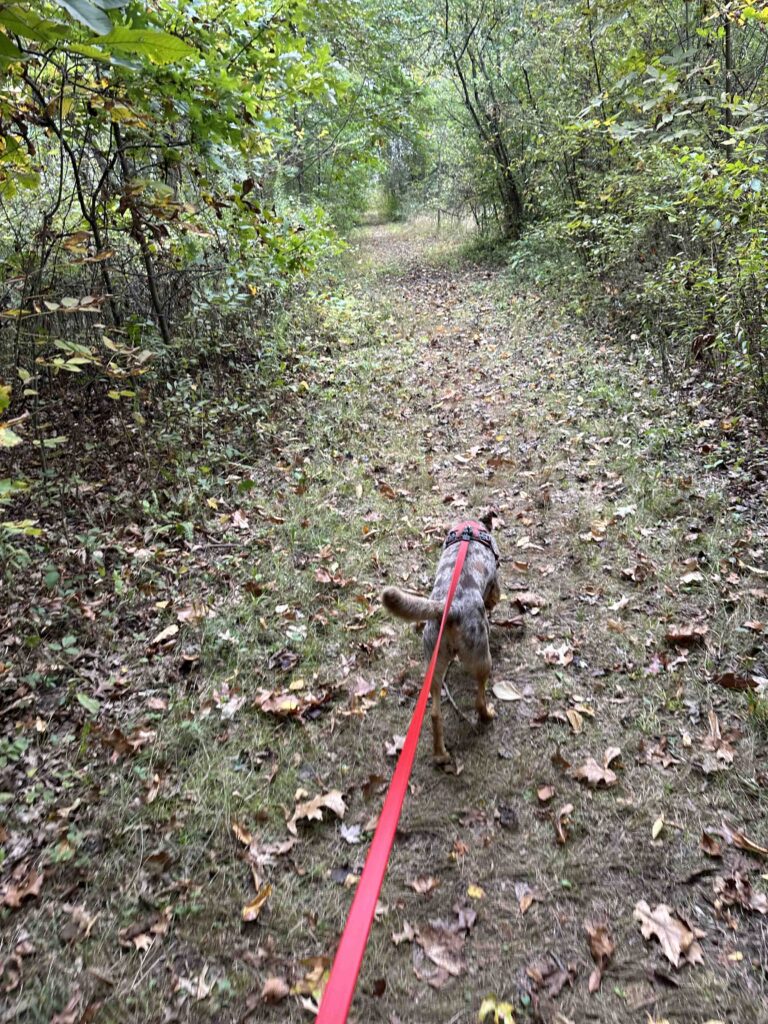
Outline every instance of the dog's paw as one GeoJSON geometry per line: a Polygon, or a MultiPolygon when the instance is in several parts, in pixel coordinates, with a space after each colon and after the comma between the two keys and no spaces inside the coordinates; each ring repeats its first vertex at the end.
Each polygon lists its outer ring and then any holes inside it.
{"type": "Polygon", "coordinates": [[[437,766],[443,766],[451,763],[451,755],[446,749],[441,752],[437,752],[433,754],[433,763],[437,766]]]}
{"type": "Polygon", "coordinates": [[[496,716],[496,711],[495,706],[488,704],[482,706],[478,706],[477,711],[481,723],[486,724],[490,723],[496,716]]]}

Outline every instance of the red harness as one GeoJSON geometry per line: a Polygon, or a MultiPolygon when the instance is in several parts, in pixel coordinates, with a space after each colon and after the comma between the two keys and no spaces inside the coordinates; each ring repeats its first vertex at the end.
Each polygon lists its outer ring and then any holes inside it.
{"type": "Polygon", "coordinates": [[[344,1024],[347,1019],[362,961],[412,769],[445,625],[465,560],[470,541],[480,539],[479,534],[487,531],[477,521],[466,521],[455,526],[449,535],[457,533],[460,544],[434,650],[406,737],[387,792],[378,822],[340,941],[316,1019],[316,1024],[344,1024]]]}

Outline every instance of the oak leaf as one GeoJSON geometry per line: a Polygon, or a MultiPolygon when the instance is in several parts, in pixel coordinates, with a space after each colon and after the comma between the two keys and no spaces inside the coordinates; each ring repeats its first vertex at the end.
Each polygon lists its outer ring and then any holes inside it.
{"type": "Polygon", "coordinates": [[[330,810],[339,818],[343,818],[346,810],[346,806],[341,792],[337,790],[332,790],[325,794],[321,794],[305,802],[297,802],[292,818],[287,822],[288,829],[293,835],[297,835],[297,829],[296,825],[299,820],[323,820],[322,810],[326,808],[330,810]]]}
{"type": "Polygon", "coordinates": [[[639,924],[644,938],[656,937],[660,943],[665,956],[675,967],[679,967],[681,962],[697,963],[701,961],[701,952],[693,932],[678,918],[674,916],[666,904],[658,904],[652,912],[646,901],[642,900],[636,904],[633,915],[639,924]]]}

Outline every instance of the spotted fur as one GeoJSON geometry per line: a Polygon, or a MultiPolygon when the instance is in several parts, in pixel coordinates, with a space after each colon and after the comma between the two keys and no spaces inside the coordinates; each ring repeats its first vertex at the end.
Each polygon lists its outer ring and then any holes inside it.
{"type": "MultiPolygon", "coordinates": [[[[486,701],[485,690],[491,670],[488,614],[498,602],[500,595],[497,569],[499,553],[495,540],[491,538],[491,548],[476,541],[470,543],[446,624],[431,689],[434,758],[437,763],[446,763],[450,758],[445,746],[440,697],[444,676],[451,662],[457,657],[466,672],[475,679],[477,686],[475,706],[481,722],[489,722],[495,713],[486,701]]],[[[460,545],[453,544],[443,548],[430,598],[426,598],[395,588],[386,588],[382,596],[383,604],[395,616],[411,621],[425,621],[424,646],[427,661],[431,660],[460,545]]]]}

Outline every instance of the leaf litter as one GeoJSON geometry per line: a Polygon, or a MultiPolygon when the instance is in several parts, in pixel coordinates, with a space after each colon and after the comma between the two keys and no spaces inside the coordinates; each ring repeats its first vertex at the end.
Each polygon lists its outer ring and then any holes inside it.
{"type": "MultiPolygon", "coordinates": [[[[441,802],[433,801],[434,784],[420,753],[411,799],[412,807],[434,809],[436,825],[406,816],[399,834],[391,870],[394,879],[431,878],[430,871],[439,876],[442,884],[428,899],[407,895],[413,905],[429,912],[439,899],[453,889],[465,893],[473,878],[483,879],[484,896],[474,904],[482,912],[476,938],[486,939],[486,915],[500,921],[504,897],[499,884],[514,877],[508,869],[524,841],[535,865],[526,889],[515,887],[515,902],[510,906],[516,920],[526,902],[525,930],[515,931],[510,955],[505,952],[504,967],[522,970],[528,960],[531,997],[556,997],[574,985],[568,999],[578,1000],[580,992],[592,987],[585,979],[580,984],[572,964],[580,957],[584,961],[583,937],[573,936],[571,945],[562,955],[545,953],[543,963],[529,960],[529,948],[549,949],[554,926],[548,921],[552,910],[552,922],[578,907],[585,918],[586,909],[602,900],[606,858],[595,852],[595,843],[600,843],[599,854],[605,849],[607,835],[615,861],[633,865],[638,841],[646,843],[651,824],[648,814],[635,827],[632,816],[637,812],[638,789],[645,801],[645,794],[637,783],[641,775],[651,794],[648,798],[654,816],[661,805],[662,786],[669,786],[674,808],[664,805],[663,821],[676,819],[684,803],[676,788],[686,778],[690,764],[709,754],[714,762],[735,764],[753,793],[765,789],[759,766],[755,769],[748,743],[737,746],[738,735],[725,724],[738,721],[740,731],[749,712],[744,693],[759,699],[766,666],[746,647],[731,652],[715,622],[704,619],[702,597],[711,590],[722,593],[723,599],[765,600],[749,594],[748,580],[762,564],[757,537],[747,541],[724,564],[696,567],[666,556],[661,534],[671,528],[669,521],[648,524],[640,502],[622,524],[617,511],[635,502],[632,482],[607,475],[597,458],[598,448],[580,427],[591,398],[578,378],[559,396],[564,401],[556,412],[544,405],[535,412],[535,431],[529,418],[519,433],[521,449],[478,457],[465,445],[463,457],[469,462],[453,462],[449,485],[440,490],[441,495],[449,490],[454,503],[445,509],[449,513],[470,508],[460,474],[473,472],[473,459],[495,474],[486,481],[490,493],[509,523],[521,523],[508,530],[499,524],[499,535],[505,554],[520,552],[503,566],[505,580],[538,580],[542,601],[509,601],[519,607],[530,636],[514,637],[508,633],[491,635],[502,648],[497,654],[500,677],[520,679],[525,673],[526,687],[502,709],[494,730],[514,722],[524,724],[533,711],[530,698],[534,697],[552,711],[567,705],[564,695],[576,677],[585,702],[593,705],[598,713],[589,723],[579,705],[568,705],[569,729],[559,729],[562,751],[556,765],[565,771],[557,784],[558,802],[553,804],[554,788],[541,785],[539,789],[553,791],[540,801],[535,789],[519,804],[520,830],[503,829],[502,823],[486,811],[476,825],[457,826],[471,831],[454,841],[452,813],[453,791],[440,789],[441,802]],[[568,533],[561,520],[545,519],[571,502],[574,480],[604,507],[588,511],[583,523],[591,523],[588,546],[601,563],[600,574],[589,577],[584,564],[573,581],[565,570],[568,533]],[[580,742],[586,737],[615,736],[627,752],[630,762],[622,775],[626,786],[607,781],[619,771],[613,759],[592,760],[586,777],[565,774],[572,765],[586,766],[580,742]],[[527,453],[523,445],[530,444],[532,453],[540,450],[540,435],[562,431],[565,439],[557,441],[556,460],[542,468],[548,479],[541,481],[536,457],[527,453]],[[640,735],[636,722],[639,700],[636,685],[659,721],[643,727],[640,735]],[[672,611],[663,620],[674,625],[657,627],[658,595],[652,588],[664,588],[672,611]],[[706,677],[713,685],[703,697],[689,663],[700,659],[707,669],[706,677]],[[431,830],[439,831],[443,862],[422,854],[431,830]],[[592,613],[610,607],[621,625],[632,629],[613,630],[592,613]],[[648,549],[644,555],[617,538],[619,531],[636,531],[632,536],[648,549]],[[698,705],[706,732],[691,726],[688,715],[698,705]],[[572,613],[571,602],[578,602],[588,616],[585,629],[572,613]],[[546,892],[546,907],[535,907],[531,893],[546,892]],[[547,851],[550,847],[563,867],[555,875],[547,851]],[[618,727],[619,716],[627,715],[623,734],[608,732],[618,727]],[[716,700],[715,726],[707,710],[709,699],[716,700]],[[539,652],[552,647],[554,660],[548,664],[539,652]],[[660,634],[669,648],[653,654],[660,634]],[[710,657],[715,665],[735,666],[729,672],[710,669],[710,657]],[[601,800],[592,789],[611,789],[610,796],[601,800]],[[590,630],[604,632],[599,639],[589,635],[590,630]],[[484,870],[493,858],[495,873],[484,870]],[[581,874],[568,876],[577,863],[581,874]],[[671,578],[666,574],[668,565],[675,565],[671,578]],[[444,835],[443,824],[450,821],[449,834],[444,835]],[[508,466],[515,459],[514,480],[508,466]],[[579,826],[575,833],[569,823],[574,819],[579,826]],[[462,872],[460,880],[447,872],[462,872]],[[515,549],[515,540],[525,540],[515,549]]],[[[300,895],[302,891],[312,892],[301,908],[304,934],[317,934],[318,885],[330,884],[328,874],[315,874],[316,857],[338,849],[346,851],[353,871],[359,870],[360,842],[372,821],[363,826],[335,822],[328,828],[322,820],[345,817],[336,808],[353,806],[353,800],[374,799],[387,773],[382,728],[402,729],[404,715],[391,708],[402,682],[390,686],[390,699],[377,715],[366,719],[371,727],[370,758],[368,761],[345,746],[350,735],[342,731],[338,681],[349,679],[349,686],[358,689],[344,708],[357,710],[379,690],[374,681],[398,676],[389,670],[386,648],[372,646],[384,637],[372,626],[370,635],[355,633],[358,624],[350,617],[346,633],[344,659],[330,667],[330,682],[316,680],[300,635],[273,634],[268,648],[259,652],[256,687],[236,685],[228,695],[219,686],[220,702],[212,705],[210,722],[224,757],[251,731],[255,718],[277,731],[269,734],[269,743],[283,744],[290,729],[308,737],[314,729],[313,741],[322,753],[313,769],[313,798],[308,792],[297,796],[284,816],[275,805],[300,784],[280,777],[273,787],[257,761],[231,759],[251,766],[236,777],[237,792],[258,793],[257,801],[274,801],[264,822],[246,799],[250,814],[237,805],[240,832],[214,851],[219,858],[232,853],[272,881],[262,882],[255,899],[271,884],[274,886],[272,900],[264,899],[257,925],[250,925],[250,940],[260,944],[249,950],[258,966],[255,1000],[268,1005],[271,1001],[283,1003],[277,1014],[291,1015],[305,1010],[296,1006],[299,999],[307,1010],[316,1009],[329,964],[331,948],[314,950],[321,956],[300,963],[291,944],[285,944],[280,903],[280,872],[284,872],[300,895]],[[340,763],[347,760],[361,778],[372,777],[366,789],[340,773],[340,763]],[[285,829],[285,820],[293,825],[291,837],[281,841],[280,833],[268,829],[285,829]],[[357,636],[368,645],[367,652],[347,641],[357,636]],[[383,660],[371,668],[369,656],[383,660]],[[315,716],[318,712],[326,717],[318,722],[315,716]],[[331,797],[331,804],[323,804],[324,797],[331,797]]],[[[150,803],[165,831],[144,847],[135,863],[148,865],[147,852],[167,849],[176,859],[167,861],[164,855],[156,872],[141,870],[141,885],[149,887],[143,895],[154,909],[127,907],[120,923],[133,922],[112,930],[104,912],[89,902],[87,907],[62,901],[60,939],[71,944],[90,943],[94,934],[106,946],[110,941],[125,950],[119,959],[128,962],[152,948],[152,960],[157,958],[153,984],[166,972],[176,998],[213,1004],[221,969],[201,961],[166,971],[166,953],[177,951],[182,937],[192,945],[195,941],[195,915],[185,918],[185,892],[200,893],[199,879],[185,877],[191,862],[184,859],[173,840],[177,828],[182,830],[189,800],[186,782],[174,766],[176,755],[168,757],[165,725],[161,729],[158,718],[190,696],[195,707],[206,697],[199,685],[200,648],[195,649],[194,631],[210,618],[204,609],[215,609],[218,620],[222,618],[222,600],[185,591],[183,597],[173,594],[165,606],[138,623],[142,658],[152,658],[153,672],[164,675],[155,692],[146,689],[140,699],[140,714],[132,715],[129,677],[109,668],[102,673],[106,689],[95,673],[90,684],[85,674],[72,686],[86,701],[73,699],[78,731],[86,723],[81,755],[98,757],[107,770],[130,778],[134,765],[147,775],[137,782],[135,811],[138,819],[150,803]],[[166,633],[169,614],[179,626],[178,632],[166,633]],[[175,927],[174,909],[178,900],[180,928],[175,927]]],[[[89,851],[98,848],[99,835],[78,839],[78,829],[87,828],[87,801],[67,817],[58,819],[48,813],[34,821],[34,802],[24,809],[31,816],[28,825],[1,837],[7,856],[3,893],[10,896],[10,921],[23,921],[44,907],[48,914],[65,891],[69,861],[52,862],[38,844],[44,823],[54,838],[49,849],[75,856],[86,879],[100,858],[89,851]],[[34,844],[17,855],[13,848],[23,842],[34,844]]],[[[730,930],[737,921],[741,949],[750,950],[751,922],[763,920],[762,880],[746,867],[749,857],[760,865],[767,854],[759,822],[745,799],[729,812],[743,820],[743,826],[726,825],[717,830],[713,813],[718,806],[708,789],[714,782],[706,776],[698,780],[703,789],[686,796],[697,809],[709,809],[708,848],[702,851],[717,858],[715,881],[707,883],[705,912],[714,923],[730,930]]],[[[477,992],[474,976],[467,973],[467,942],[471,928],[455,929],[456,922],[446,915],[427,922],[406,923],[394,934],[420,951],[422,972],[445,972],[434,976],[435,989],[463,975],[462,985],[475,986],[474,1014],[484,993],[477,992]]],[[[524,764],[531,779],[546,779],[552,747],[521,742],[520,732],[513,730],[503,744],[512,757],[498,764],[494,749],[493,770],[489,769],[479,745],[466,754],[467,771],[462,779],[450,778],[447,784],[465,781],[477,769],[480,778],[466,783],[480,810],[499,804],[499,798],[517,805],[499,771],[524,764]]],[[[258,578],[238,582],[248,603],[248,614],[264,617],[265,630],[277,622],[280,630],[302,623],[296,612],[311,616],[295,595],[281,593],[284,583],[274,572],[257,566],[258,578]],[[267,609],[258,600],[270,602],[267,609]]],[[[327,629],[342,606],[334,604],[334,595],[354,600],[355,578],[364,579],[357,569],[341,568],[347,559],[336,555],[320,558],[325,570],[317,576],[316,546],[307,545],[307,552],[295,551],[297,562],[304,556],[314,595],[323,594],[317,629],[327,629]]],[[[480,410],[494,410],[494,397],[484,379],[474,409],[472,391],[465,400],[442,406],[447,418],[440,421],[441,412],[430,416],[428,428],[434,432],[427,438],[428,457],[437,463],[462,421],[466,429],[472,416],[482,425],[480,410]]],[[[40,707],[39,695],[10,690],[14,699],[28,702],[17,707],[23,717],[30,706],[30,716],[17,718],[20,735],[31,735],[36,740],[60,727],[45,707],[40,707]]],[[[389,487],[378,493],[395,510],[406,509],[409,516],[420,498],[406,466],[387,474],[389,487]]],[[[696,945],[703,938],[680,913],[667,909],[677,928],[658,920],[654,927],[678,935],[680,967],[696,958],[696,945]]],[[[177,571],[180,556],[142,536],[134,536],[135,551],[146,550],[138,561],[165,563],[170,573],[177,571]]],[[[256,526],[260,513],[244,503],[241,513],[227,513],[227,538],[240,537],[256,526]]],[[[745,606],[735,619],[745,643],[760,644],[762,631],[755,627],[766,618],[745,606]]],[[[559,356],[555,337],[551,354],[544,345],[531,363],[542,380],[554,380],[559,356]]],[[[471,357],[485,373],[490,365],[496,373],[506,369],[500,350],[490,356],[492,341],[483,337],[482,347],[473,348],[471,357]]],[[[60,1017],[81,1018],[90,1004],[71,986],[63,988],[60,1017]]],[[[242,886],[227,879],[226,891],[230,895],[228,929],[239,932],[238,912],[242,908],[242,886]]],[[[378,552],[376,537],[371,548],[370,579],[384,566],[393,571],[392,559],[400,556],[382,547],[378,552]]],[[[485,1012],[488,1019],[506,1020],[511,994],[501,990],[485,1012]]],[[[595,970],[610,971],[611,955],[587,939],[595,970]]],[[[362,504],[359,508],[339,506],[340,513],[349,517],[378,515],[385,526],[387,517],[362,504]]],[[[409,287],[409,297],[416,295],[416,303],[432,302],[419,275],[409,287]]],[[[40,766],[33,758],[35,746],[20,760],[30,779],[39,778],[40,766]]],[[[223,624],[214,642],[234,651],[236,627],[225,633],[223,624]]],[[[674,874],[667,850],[654,850],[659,870],[668,871],[673,885],[674,874]]],[[[97,621],[102,611],[92,598],[83,598],[92,618],[78,611],[89,624],[97,621]]],[[[698,499],[683,487],[687,518],[695,518],[698,499]]],[[[350,493],[357,494],[358,502],[379,484],[366,480],[365,486],[350,486],[350,493]]],[[[282,524],[292,513],[281,497],[274,507],[287,514],[263,521],[282,524]]],[[[629,918],[632,902],[627,899],[627,887],[617,886],[616,896],[624,899],[623,916],[629,918]]],[[[499,451],[492,438],[507,427],[499,423],[489,428],[489,452],[499,451]]],[[[292,465],[293,452],[286,456],[277,478],[281,486],[292,465]]],[[[265,534],[268,543],[283,544],[281,530],[265,534]]],[[[737,976],[740,961],[728,959],[729,980],[737,976]]],[[[34,961],[34,954],[19,956],[9,969],[34,961]]],[[[255,566],[263,551],[260,547],[247,547],[255,566]]],[[[531,398],[543,399],[536,379],[531,382],[531,398]]],[[[429,287],[439,291],[446,282],[442,272],[429,287]]],[[[386,986],[385,1001],[392,999],[397,1013],[393,984],[386,986]]],[[[498,948],[487,954],[492,963],[502,962],[498,948]]],[[[60,804],[72,807],[76,802],[67,791],[60,804]]],[[[453,347],[447,365],[450,372],[458,350],[453,347]]],[[[163,592],[150,598],[151,607],[162,602],[163,592]]],[[[718,786],[730,783],[732,775],[714,780],[718,786]]],[[[684,849],[698,854],[695,838],[684,849]]],[[[515,361],[515,374],[524,369],[524,361],[515,361]]],[[[700,817],[690,835],[699,836],[700,817]]],[[[343,889],[334,890],[344,900],[350,897],[343,889]]],[[[654,911],[646,904],[649,917],[665,905],[659,904],[654,911]]],[[[692,541],[692,552],[700,549],[701,541],[692,541]]],[[[407,647],[395,643],[400,657],[407,647]]],[[[414,580],[421,570],[408,568],[414,580]]],[[[283,759],[273,759],[285,773],[283,759]]],[[[410,698],[402,691],[405,711],[410,698]]],[[[649,941],[663,940],[651,931],[649,941]]],[[[378,973],[373,991],[381,989],[378,973]]],[[[569,932],[558,923],[558,935],[569,932]]],[[[745,968],[750,964],[750,953],[745,953],[745,968]]],[[[696,527],[696,537],[703,531],[701,522],[696,527]]],[[[8,671],[0,664],[0,678],[8,671]]],[[[385,473],[374,470],[379,481],[385,473]]],[[[351,691],[341,694],[346,703],[351,691]]],[[[641,865],[644,854],[636,852],[641,865]]],[[[385,640],[392,643],[394,631],[385,640]]]]}

